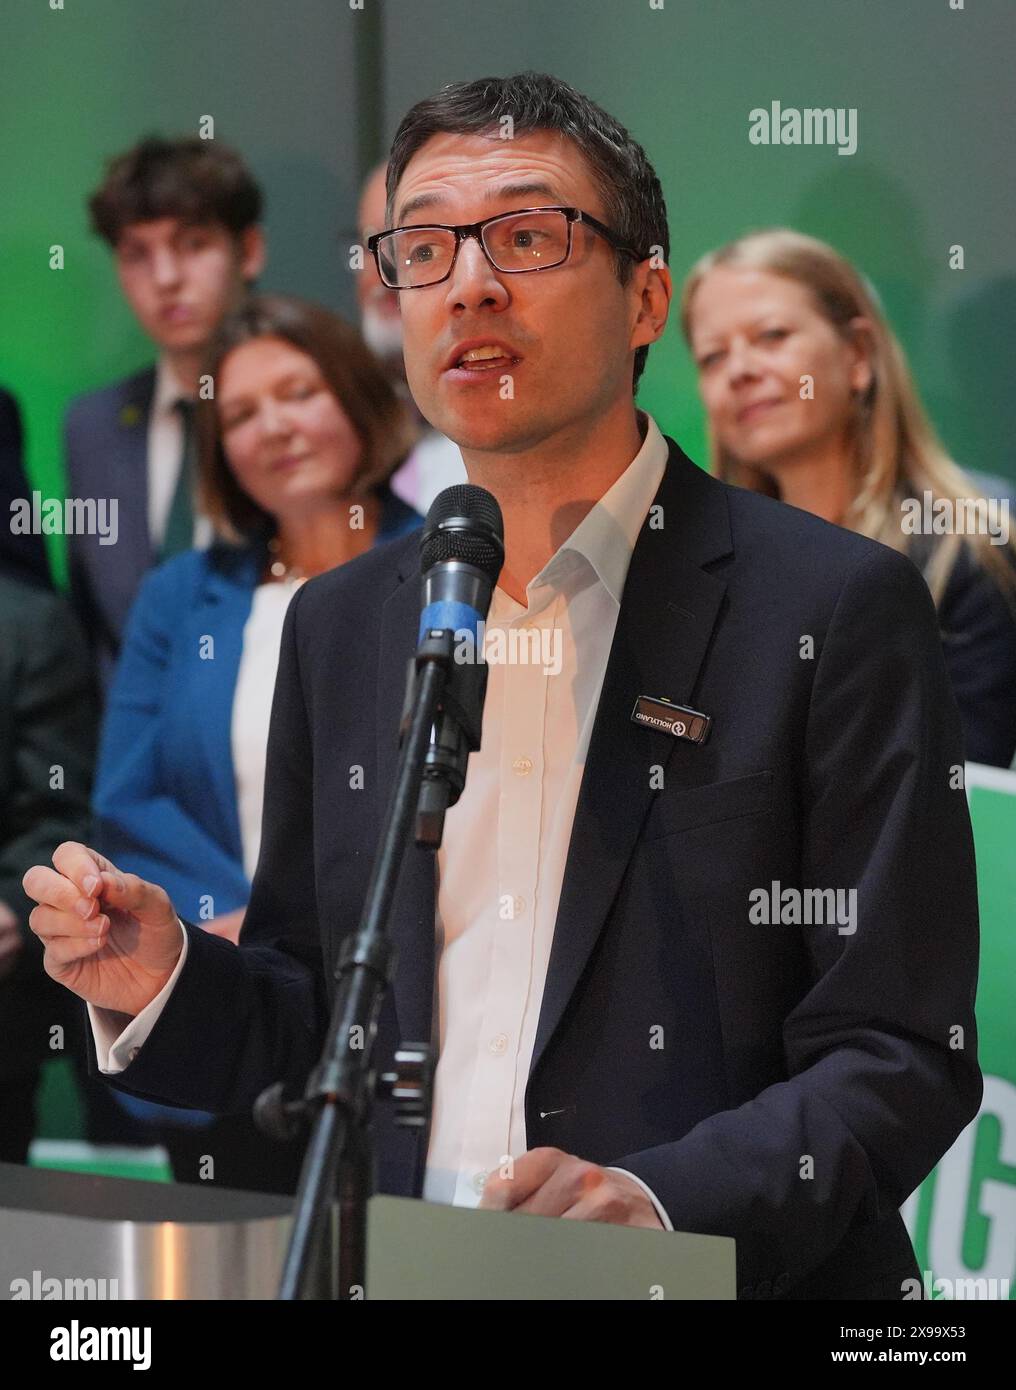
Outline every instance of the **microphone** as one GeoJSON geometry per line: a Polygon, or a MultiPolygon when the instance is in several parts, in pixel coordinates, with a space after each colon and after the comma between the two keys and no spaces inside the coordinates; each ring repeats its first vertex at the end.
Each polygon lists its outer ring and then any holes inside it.
{"type": "Polygon", "coordinates": [[[415,667],[428,660],[438,660],[445,666],[446,679],[431,732],[417,806],[416,843],[436,849],[441,843],[445,811],[457,801],[464,785],[468,753],[479,748],[488,667],[483,658],[481,631],[504,560],[503,520],[498,501],[482,487],[466,484],[447,488],[434,499],[427,516],[420,541],[423,596],[415,667]]]}

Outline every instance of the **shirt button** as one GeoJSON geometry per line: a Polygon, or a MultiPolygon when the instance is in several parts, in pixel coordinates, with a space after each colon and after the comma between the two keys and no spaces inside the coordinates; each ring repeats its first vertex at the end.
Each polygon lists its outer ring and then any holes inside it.
{"type": "Polygon", "coordinates": [[[137,1045],[129,1049],[129,1059],[132,1063],[136,1058],[140,1049],[137,1045]]]}
{"type": "Polygon", "coordinates": [[[492,1038],[488,1045],[490,1052],[496,1055],[500,1055],[504,1054],[507,1048],[509,1040],[507,1035],[500,1033],[492,1038]]]}
{"type": "Polygon", "coordinates": [[[529,774],[534,766],[532,760],[527,757],[521,757],[514,760],[512,766],[515,773],[520,776],[525,776],[529,774]]]}
{"type": "Polygon", "coordinates": [[[488,1174],[482,1171],[475,1174],[472,1180],[472,1187],[476,1193],[481,1194],[484,1188],[488,1174]]]}

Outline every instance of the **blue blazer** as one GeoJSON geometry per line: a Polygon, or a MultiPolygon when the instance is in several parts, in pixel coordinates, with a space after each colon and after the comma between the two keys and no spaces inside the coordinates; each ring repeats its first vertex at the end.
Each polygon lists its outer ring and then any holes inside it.
{"type": "MultiPolygon", "coordinates": [[[[190,550],[150,570],[131,609],[106,708],[93,799],[93,844],[119,867],[165,887],[180,916],[197,923],[247,905],[252,885],[244,870],[231,741],[232,709],[242,650],[243,631],[267,554],[263,543],[240,547],[218,543],[206,550],[190,550]]],[[[214,1121],[214,1111],[169,1107],[113,1091],[118,1103],[138,1121],[175,1128],[206,1128],[214,1121]]],[[[420,527],[422,518],[385,485],[377,544],[392,540],[420,527]]]]}
{"type": "MultiPolygon", "coordinates": [[[[220,543],[179,555],[154,568],[144,580],[130,614],[104,720],[93,801],[95,846],[121,868],[164,886],[181,917],[197,922],[246,906],[252,887],[244,869],[231,742],[232,710],[245,626],[265,559],[263,544],[239,548],[220,543]]],[[[383,505],[377,543],[398,538],[420,526],[423,518],[386,487],[382,491],[383,505]]]]}

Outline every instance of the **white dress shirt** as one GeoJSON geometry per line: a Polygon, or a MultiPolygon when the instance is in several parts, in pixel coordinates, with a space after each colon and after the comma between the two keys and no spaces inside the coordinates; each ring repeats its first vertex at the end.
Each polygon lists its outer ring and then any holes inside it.
{"type": "MultiPolygon", "coordinates": [[[[187,394],[178,383],[166,358],[162,356],[157,360],[155,384],[149,420],[147,439],[147,471],[148,527],[153,549],[158,552],[162,544],[182,463],[183,443],[183,422],[175,401],[187,394]]],[[[195,512],[194,545],[199,548],[207,546],[212,539],[213,529],[209,519],[195,512]]]]}
{"type": "MultiPolygon", "coordinates": [[[[480,750],[470,756],[465,791],[446,817],[444,841],[437,855],[437,1002],[435,1030],[439,1051],[424,1193],[429,1200],[476,1206],[488,1173],[527,1150],[524,1102],[569,843],[588,746],[632,550],[667,466],[667,446],[654,420],[639,410],[644,443],[632,462],[527,587],[525,608],[497,587],[487,621],[488,680],[480,750]]],[[[89,1007],[100,1070],[114,1072],[126,1065],[147,1037],[184,964],[186,948],[163,992],[121,1031],[124,1018],[89,1007]]],[[[672,1229],[666,1213],[644,1182],[629,1174],[650,1197],[665,1227],[672,1229]]]]}

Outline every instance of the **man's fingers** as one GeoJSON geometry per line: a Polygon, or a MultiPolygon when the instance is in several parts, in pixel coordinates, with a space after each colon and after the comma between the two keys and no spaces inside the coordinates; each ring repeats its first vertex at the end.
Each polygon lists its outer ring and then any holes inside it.
{"type": "Polygon", "coordinates": [[[628,1175],[612,1172],[587,1160],[552,1149],[531,1150],[513,1162],[513,1175],[492,1175],[484,1186],[480,1207],[577,1220],[602,1222],[657,1229],[666,1229],[649,1197],[628,1175]]]}
{"type": "Polygon", "coordinates": [[[76,884],[85,896],[91,895],[95,890],[90,881],[98,877],[103,870],[116,872],[114,865],[100,854],[77,842],[63,842],[55,850],[52,857],[53,864],[57,871],[76,884]]]}
{"type": "Polygon", "coordinates": [[[510,1210],[524,1202],[546,1182],[562,1162],[568,1160],[570,1156],[555,1148],[538,1148],[527,1152],[512,1161],[511,1176],[502,1177],[495,1173],[491,1174],[484,1185],[480,1206],[484,1210],[510,1210]]]}
{"type": "Polygon", "coordinates": [[[147,885],[134,875],[125,875],[114,869],[100,870],[97,865],[91,864],[92,872],[86,876],[84,889],[71,877],[44,866],[35,866],[24,875],[23,884],[26,893],[38,903],[76,914],[86,921],[95,917],[101,909],[100,900],[128,912],[142,905],[146,897],[147,885]]]}
{"type": "Polygon", "coordinates": [[[45,905],[34,907],[29,916],[29,927],[47,946],[59,940],[89,941],[108,932],[109,918],[101,913],[86,921],[74,912],[68,912],[45,905]]]}
{"type": "Polygon", "coordinates": [[[647,1229],[666,1230],[650,1200],[641,1191],[634,1191],[616,1180],[622,1175],[607,1174],[608,1181],[587,1192],[572,1206],[559,1213],[562,1218],[575,1220],[612,1223],[647,1229]]]}
{"type": "Polygon", "coordinates": [[[105,947],[107,937],[104,935],[97,940],[89,938],[58,937],[45,942],[43,965],[48,974],[52,977],[65,967],[82,959],[95,955],[105,947]]]}
{"type": "Polygon", "coordinates": [[[524,1213],[560,1217],[578,1203],[595,1202],[600,1200],[597,1190],[608,1176],[604,1169],[570,1155],[564,1158],[547,1177],[545,1181],[522,1201],[513,1204],[513,1209],[524,1213]]]}
{"type": "Polygon", "coordinates": [[[135,875],[113,869],[101,871],[99,895],[103,903],[127,913],[143,912],[153,906],[153,885],[135,875]]]}
{"type": "MultiPolygon", "coordinates": [[[[81,922],[93,921],[100,912],[98,898],[102,888],[101,874],[103,866],[111,867],[107,861],[77,842],[62,842],[52,855],[54,869],[38,864],[28,870],[22,880],[23,890],[41,906],[77,916],[81,922]]],[[[34,931],[33,918],[37,920],[34,911],[30,923],[34,931]]]]}
{"type": "Polygon", "coordinates": [[[76,912],[83,918],[94,917],[99,909],[93,895],[86,894],[71,880],[55,870],[38,864],[29,869],[23,877],[22,885],[27,895],[40,904],[70,912],[76,912]]]}

